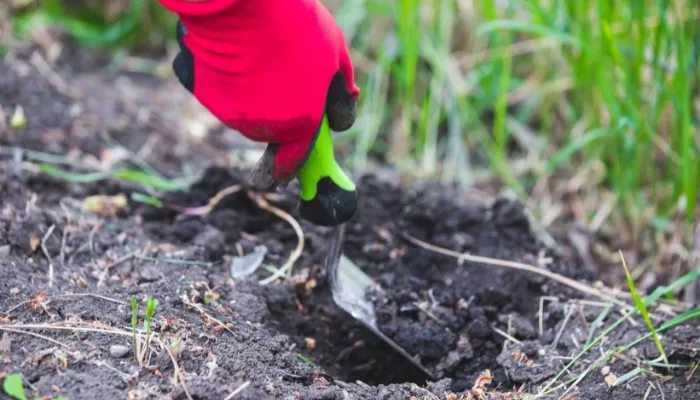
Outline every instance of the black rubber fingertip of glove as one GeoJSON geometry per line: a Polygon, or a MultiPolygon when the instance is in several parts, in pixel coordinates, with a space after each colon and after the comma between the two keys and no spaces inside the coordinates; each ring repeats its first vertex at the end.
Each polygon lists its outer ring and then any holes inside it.
{"type": "Polygon", "coordinates": [[[187,34],[187,30],[182,21],[178,20],[176,28],[176,37],[181,50],[175,57],[172,64],[173,70],[176,76],[180,82],[190,93],[194,93],[194,61],[193,56],[185,44],[183,38],[187,34]]]}
{"type": "Polygon", "coordinates": [[[339,70],[334,76],[330,84],[327,95],[326,106],[326,114],[328,118],[329,125],[332,130],[338,132],[344,131],[348,129],[353,125],[356,118],[356,102],[347,90],[346,79],[339,70]]]}
{"type": "Polygon", "coordinates": [[[301,200],[299,206],[299,212],[302,218],[316,225],[329,227],[336,226],[347,222],[354,216],[358,208],[359,198],[357,190],[349,191],[342,188],[337,185],[328,177],[324,177],[317,182],[317,193],[315,197],[308,201],[301,200]]]}

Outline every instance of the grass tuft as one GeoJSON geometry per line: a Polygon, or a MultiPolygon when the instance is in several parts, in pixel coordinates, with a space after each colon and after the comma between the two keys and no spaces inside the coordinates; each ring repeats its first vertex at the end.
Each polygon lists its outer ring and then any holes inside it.
{"type": "MultiPolygon", "coordinates": [[[[670,294],[693,281],[699,272],[691,272],[666,287],[660,288],[643,301],[635,299],[636,308],[623,312],[623,315],[611,324],[595,338],[591,339],[592,330],[589,334],[589,338],[581,351],[577,354],[550,380],[539,389],[539,395],[550,395],[560,388],[575,384],[582,379],[581,373],[567,380],[561,381],[567,373],[572,371],[582,358],[620,326],[631,317],[639,313],[647,316],[644,321],[650,321],[648,307],[655,303],[660,299],[670,294]]],[[[583,374],[587,374],[591,371],[600,368],[617,356],[628,351],[644,341],[651,338],[658,341],[658,333],[680,326],[690,320],[700,318],[700,306],[685,311],[671,319],[664,322],[656,329],[647,322],[650,327],[650,332],[621,347],[608,351],[594,363],[585,368],[583,374]]],[[[662,346],[660,352],[663,362],[663,367],[667,369],[676,368],[687,368],[687,366],[669,364],[662,346]]],[[[646,365],[655,366],[657,362],[647,360],[646,365]]],[[[605,318],[600,316],[596,319],[601,325],[605,318]]],[[[609,307],[602,312],[607,315],[609,307]]],[[[661,346],[659,341],[656,346],[661,346]]],[[[637,292],[633,288],[633,294],[637,292]]],[[[646,371],[638,371],[642,373],[646,371]]]]}
{"type": "Polygon", "coordinates": [[[135,359],[141,367],[145,365],[145,357],[150,345],[152,332],[151,329],[151,323],[157,307],[158,301],[153,299],[150,295],[145,298],[146,309],[143,324],[143,329],[145,333],[145,337],[143,341],[139,340],[141,336],[137,336],[136,332],[138,323],[138,316],[139,304],[136,298],[132,297],[131,301],[132,309],[132,313],[131,324],[133,333],[134,345],[133,343],[135,359]]]}

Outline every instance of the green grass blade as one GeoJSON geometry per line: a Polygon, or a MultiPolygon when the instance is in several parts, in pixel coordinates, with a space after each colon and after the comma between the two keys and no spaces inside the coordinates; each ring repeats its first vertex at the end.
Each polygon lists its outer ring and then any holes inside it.
{"type": "Polygon", "coordinates": [[[605,319],[614,305],[612,302],[609,302],[607,306],[601,312],[592,323],[587,339],[583,347],[588,347],[594,338],[594,334],[605,319]]]}
{"type": "Polygon", "coordinates": [[[544,169],[544,174],[550,174],[562,164],[570,160],[571,157],[577,152],[583,149],[598,140],[610,134],[610,129],[603,127],[601,128],[594,129],[585,133],[579,137],[569,142],[565,147],[550,158],[544,169]]]}
{"type": "Polygon", "coordinates": [[[693,309],[689,310],[678,316],[666,322],[659,327],[659,331],[664,331],[680,325],[692,319],[700,318],[700,307],[698,307],[693,309]]]}
{"type": "Polygon", "coordinates": [[[136,192],[132,192],[130,197],[134,201],[153,206],[157,208],[161,208],[164,206],[163,202],[156,198],[145,194],[136,192]]]}
{"type": "Polygon", "coordinates": [[[648,310],[644,302],[639,295],[636,289],[634,281],[628,269],[622,253],[620,250],[620,254],[625,272],[628,284],[636,307],[645,321],[648,327],[651,332],[656,346],[663,358],[665,363],[668,364],[668,360],[664,349],[657,332],[649,316],[648,310]]]}
{"type": "Polygon", "coordinates": [[[672,294],[676,291],[682,288],[687,286],[695,280],[700,276],[700,266],[699,266],[667,286],[660,286],[655,289],[651,294],[644,299],[644,304],[648,306],[656,302],[660,298],[672,294]]]}
{"type": "Polygon", "coordinates": [[[583,43],[578,39],[563,32],[553,28],[541,25],[538,25],[522,21],[512,20],[500,19],[481,24],[475,30],[475,35],[480,36],[485,36],[494,32],[507,31],[512,31],[520,33],[527,33],[552,38],[580,49],[584,47],[583,43]]]}
{"type": "Polygon", "coordinates": [[[53,177],[73,183],[91,183],[104,180],[109,178],[111,174],[104,172],[78,173],[68,172],[51,166],[46,164],[39,164],[38,167],[41,171],[53,177]]]}
{"type": "Polygon", "coordinates": [[[113,178],[140,184],[157,190],[170,191],[182,190],[187,188],[187,184],[160,178],[142,171],[132,170],[119,170],[108,172],[75,173],[62,170],[55,167],[44,164],[37,165],[41,171],[51,176],[73,183],[91,183],[108,179],[113,178]]]}
{"type": "Polygon", "coordinates": [[[122,170],[120,171],[116,171],[111,174],[114,178],[120,179],[137,183],[159,190],[168,191],[175,191],[185,189],[186,185],[163,179],[141,171],[131,170],[122,170]]]}

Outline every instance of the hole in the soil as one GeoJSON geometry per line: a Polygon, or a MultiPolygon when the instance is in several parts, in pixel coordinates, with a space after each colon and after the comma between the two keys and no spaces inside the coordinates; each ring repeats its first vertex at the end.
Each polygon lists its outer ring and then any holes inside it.
{"type": "MultiPolygon", "coordinates": [[[[361,381],[370,385],[405,383],[425,384],[429,378],[422,371],[374,333],[335,304],[326,284],[321,281],[308,298],[299,298],[293,288],[266,287],[265,297],[274,321],[270,327],[291,338],[296,345],[296,351],[317,365],[334,378],[349,382],[361,381]]],[[[490,329],[491,324],[497,323],[504,313],[517,312],[517,308],[507,309],[490,304],[495,301],[501,303],[502,299],[493,299],[493,291],[486,290],[485,294],[475,297],[468,309],[461,310],[450,331],[459,333],[456,338],[440,334],[433,324],[403,324],[393,335],[394,340],[411,354],[422,354],[426,368],[439,368],[444,374],[441,378],[453,378],[453,390],[469,388],[480,374],[489,368],[494,378],[494,383],[509,386],[513,383],[496,360],[502,351],[503,338],[490,329]]],[[[522,328],[525,335],[530,327],[526,324],[522,328]]],[[[518,333],[521,328],[515,323],[518,333]]],[[[384,324],[385,329],[392,324],[384,324]]],[[[499,297],[509,297],[503,294],[499,297]]]]}
{"type": "Polygon", "coordinates": [[[297,305],[295,296],[292,292],[277,288],[268,288],[266,295],[269,308],[276,321],[273,328],[290,337],[297,345],[297,352],[318,366],[334,378],[349,382],[361,381],[370,385],[412,382],[418,384],[425,384],[428,378],[423,372],[349,314],[336,306],[326,288],[321,288],[313,298],[305,302],[300,311],[297,305]]]}

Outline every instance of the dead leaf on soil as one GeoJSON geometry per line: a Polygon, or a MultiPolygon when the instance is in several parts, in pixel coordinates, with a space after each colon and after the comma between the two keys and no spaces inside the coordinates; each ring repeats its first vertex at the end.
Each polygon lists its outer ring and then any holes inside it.
{"type": "Polygon", "coordinates": [[[513,353],[513,360],[520,364],[525,363],[532,360],[528,359],[527,355],[518,349],[516,349],[513,353]]]}
{"type": "Polygon", "coordinates": [[[316,340],[312,338],[307,337],[305,340],[307,349],[311,350],[315,349],[316,345],[316,340]]]}
{"type": "Polygon", "coordinates": [[[219,293],[212,290],[207,290],[204,296],[203,300],[205,305],[208,305],[217,301],[221,298],[219,293]]]}
{"type": "Polygon", "coordinates": [[[46,292],[43,291],[29,301],[28,301],[27,305],[32,309],[36,311],[43,312],[48,311],[48,305],[46,292]]]}
{"type": "Polygon", "coordinates": [[[126,196],[122,193],[114,196],[98,195],[90,196],[84,199],[83,204],[84,210],[105,217],[116,217],[119,210],[124,209],[128,206],[128,202],[126,196]]]}
{"type": "Polygon", "coordinates": [[[618,379],[618,377],[612,372],[605,376],[605,381],[609,388],[612,388],[616,383],[618,379]]]}
{"type": "Polygon", "coordinates": [[[4,331],[2,338],[0,341],[0,361],[7,362],[11,362],[11,340],[8,333],[4,331]]]}
{"type": "Polygon", "coordinates": [[[493,379],[491,375],[490,370],[487,370],[479,376],[476,380],[474,385],[471,390],[474,395],[479,399],[483,399],[486,392],[486,385],[491,384],[493,379]]]}
{"type": "Polygon", "coordinates": [[[36,252],[36,251],[40,244],[41,243],[41,239],[39,239],[36,235],[32,234],[30,234],[29,239],[30,249],[31,247],[32,252],[36,252]]]}

